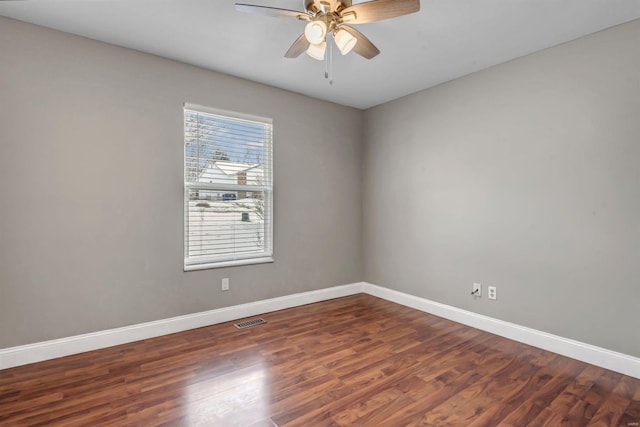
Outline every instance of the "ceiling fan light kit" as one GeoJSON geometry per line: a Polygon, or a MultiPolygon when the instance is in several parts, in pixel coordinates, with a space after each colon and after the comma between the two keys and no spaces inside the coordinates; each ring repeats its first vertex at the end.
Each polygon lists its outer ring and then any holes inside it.
{"type": "Polygon", "coordinates": [[[323,41],[320,43],[314,44],[310,44],[306,51],[307,54],[311,57],[315,59],[320,61],[324,60],[326,49],[326,43],[327,42],[323,41]]]}
{"type": "Polygon", "coordinates": [[[342,55],[345,55],[351,51],[355,46],[357,42],[357,39],[344,29],[340,28],[335,32],[334,36],[334,40],[342,55]]]}
{"type": "Polygon", "coordinates": [[[332,36],[336,45],[343,56],[353,50],[357,54],[367,59],[371,59],[380,53],[373,43],[361,33],[345,23],[354,24],[369,23],[414,13],[420,11],[420,0],[376,0],[352,5],[352,0],[306,0],[303,11],[298,11],[265,6],[237,3],[235,4],[237,11],[256,13],[274,17],[285,17],[308,21],[303,33],[291,46],[285,54],[285,58],[296,58],[305,50],[309,56],[319,60],[324,60],[327,40],[332,36]]]}
{"type": "Polygon", "coordinates": [[[319,44],[324,41],[327,33],[327,26],[324,21],[319,20],[315,20],[310,22],[306,25],[304,33],[307,40],[312,44],[319,44]]]}
{"type": "Polygon", "coordinates": [[[309,21],[305,28],[304,35],[310,45],[306,52],[311,57],[318,60],[324,60],[324,54],[326,47],[326,40],[329,38],[328,35],[332,35],[334,40],[342,55],[344,55],[351,51],[357,42],[357,39],[347,31],[339,27],[332,21],[329,28],[331,31],[327,33],[327,24],[321,20],[309,21]]]}

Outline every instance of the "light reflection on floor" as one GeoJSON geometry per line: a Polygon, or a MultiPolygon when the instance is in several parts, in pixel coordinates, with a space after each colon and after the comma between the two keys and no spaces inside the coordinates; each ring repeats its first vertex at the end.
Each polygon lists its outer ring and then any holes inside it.
{"type": "Polygon", "coordinates": [[[185,405],[185,412],[188,416],[188,425],[193,426],[248,426],[253,424],[258,425],[273,425],[269,419],[269,401],[268,372],[261,363],[200,382],[196,382],[187,386],[184,397],[185,405]]]}

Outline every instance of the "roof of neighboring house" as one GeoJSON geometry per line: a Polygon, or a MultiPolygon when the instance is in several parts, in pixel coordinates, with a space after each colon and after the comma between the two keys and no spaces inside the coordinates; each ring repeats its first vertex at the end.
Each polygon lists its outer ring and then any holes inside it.
{"type": "Polygon", "coordinates": [[[236,162],[222,161],[216,161],[212,163],[224,173],[229,176],[236,175],[242,172],[250,170],[256,168],[260,166],[260,164],[248,164],[236,162]]]}

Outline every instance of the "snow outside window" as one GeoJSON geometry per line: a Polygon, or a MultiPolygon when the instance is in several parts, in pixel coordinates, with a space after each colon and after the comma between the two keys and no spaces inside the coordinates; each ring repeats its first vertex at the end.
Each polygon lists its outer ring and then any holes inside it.
{"type": "Polygon", "coordinates": [[[211,268],[273,261],[272,174],[272,120],[185,104],[184,113],[184,169],[185,173],[184,270],[211,268]]]}

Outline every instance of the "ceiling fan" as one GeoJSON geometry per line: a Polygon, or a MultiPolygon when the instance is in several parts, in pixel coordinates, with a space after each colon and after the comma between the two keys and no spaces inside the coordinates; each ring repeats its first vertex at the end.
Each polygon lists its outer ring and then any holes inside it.
{"type": "Polygon", "coordinates": [[[376,0],[352,5],[352,0],[304,0],[304,11],[298,11],[273,7],[238,3],[234,4],[238,11],[256,13],[274,17],[289,17],[307,21],[304,33],[298,37],[285,54],[285,58],[295,58],[305,51],[311,58],[324,61],[328,38],[331,36],[343,56],[352,50],[359,55],[370,60],[381,52],[367,37],[347,24],[363,24],[401,16],[420,11],[420,0],[376,0]]]}

